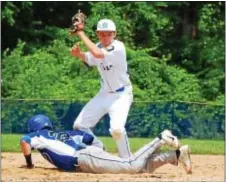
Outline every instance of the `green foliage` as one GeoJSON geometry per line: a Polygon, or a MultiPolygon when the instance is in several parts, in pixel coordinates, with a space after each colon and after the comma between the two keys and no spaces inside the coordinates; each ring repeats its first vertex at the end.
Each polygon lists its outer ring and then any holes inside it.
{"type": "Polygon", "coordinates": [[[151,101],[160,100],[186,100],[201,101],[202,99],[200,91],[200,87],[198,83],[198,79],[193,75],[188,73],[184,70],[178,67],[172,66],[167,65],[167,61],[171,58],[164,57],[164,56],[160,59],[151,56],[147,53],[152,50],[145,49],[134,51],[130,49],[127,49],[129,68],[129,72],[131,75],[132,83],[137,86],[135,92],[135,97],[139,100],[153,100],[151,101]],[[146,97],[138,97],[141,95],[138,89],[142,90],[146,90],[146,97]]]}
{"type": "Polygon", "coordinates": [[[40,98],[44,99],[57,98],[86,99],[93,96],[97,91],[99,87],[98,77],[96,72],[89,70],[83,66],[81,62],[72,57],[69,52],[69,47],[67,47],[64,41],[54,40],[52,44],[46,48],[41,49],[37,49],[33,54],[24,55],[23,50],[26,43],[19,42],[17,48],[12,51],[8,57],[6,51],[4,54],[3,61],[4,65],[2,71],[3,76],[4,78],[2,83],[3,93],[3,97],[16,98],[40,98]],[[85,82],[83,80],[91,77],[93,78],[85,82]]]}
{"type": "Polygon", "coordinates": [[[7,22],[10,26],[13,26],[15,23],[15,16],[20,12],[23,10],[26,11],[32,7],[32,2],[21,2],[21,7],[18,7],[15,2],[3,2],[2,5],[3,6],[2,11],[1,18],[2,20],[7,22]]]}
{"type": "Polygon", "coordinates": [[[122,6],[123,17],[132,25],[131,28],[133,37],[133,41],[135,42],[137,46],[144,47],[160,47],[162,43],[161,37],[166,33],[165,30],[168,30],[173,28],[168,16],[165,15],[159,7],[166,7],[168,3],[162,2],[135,2],[133,3],[128,3],[124,6],[122,6]]]}
{"type": "Polygon", "coordinates": [[[117,29],[117,36],[120,40],[125,41],[130,45],[133,45],[132,36],[132,31],[131,33],[132,26],[130,22],[126,21],[126,19],[122,19],[122,16],[123,10],[121,6],[117,6],[117,4],[112,2],[95,2],[91,3],[92,7],[91,11],[92,15],[87,20],[87,34],[90,35],[91,39],[97,41],[96,34],[95,32],[97,23],[100,19],[106,18],[111,19],[115,22],[117,29]]]}
{"type": "MultiPolygon", "coordinates": [[[[26,46],[26,43],[19,41],[16,49],[14,49],[9,55],[8,50],[3,53],[3,65],[2,73],[4,78],[2,83],[3,93],[3,97],[16,98],[36,98],[49,99],[53,98],[76,99],[88,99],[95,95],[99,87],[98,75],[97,70],[93,69],[91,70],[82,65],[82,63],[71,56],[69,52],[69,48],[64,40],[55,40],[47,47],[33,50],[31,54],[24,55],[24,50],[26,46]]],[[[198,81],[195,76],[188,73],[181,68],[167,65],[167,61],[170,57],[167,58],[163,56],[161,59],[156,58],[149,55],[150,49],[134,50],[128,48],[127,51],[128,57],[129,71],[134,88],[135,100],[185,100],[202,101],[198,81]]]]}
{"type": "Polygon", "coordinates": [[[203,96],[208,100],[216,100],[216,98],[224,92],[224,83],[225,73],[224,69],[225,59],[225,46],[223,38],[225,35],[224,26],[225,28],[224,11],[225,7],[223,2],[212,2],[208,3],[204,3],[200,8],[197,19],[197,35],[198,37],[194,40],[189,40],[185,39],[185,45],[184,49],[182,53],[183,64],[187,67],[188,70],[195,72],[200,81],[199,83],[201,87],[203,96]]]}
{"type": "Polygon", "coordinates": [[[225,95],[221,94],[223,95],[219,95],[216,100],[217,105],[218,104],[220,104],[224,105],[225,103],[225,95]]]}

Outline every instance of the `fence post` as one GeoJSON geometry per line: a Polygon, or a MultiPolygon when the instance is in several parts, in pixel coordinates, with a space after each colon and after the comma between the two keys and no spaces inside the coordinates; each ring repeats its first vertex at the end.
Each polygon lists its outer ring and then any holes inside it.
{"type": "Polygon", "coordinates": [[[171,115],[172,124],[174,127],[173,123],[175,122],[175,100],[173,100],[172,103],[173,104],[172,111],[172,117],[171,115]]]}

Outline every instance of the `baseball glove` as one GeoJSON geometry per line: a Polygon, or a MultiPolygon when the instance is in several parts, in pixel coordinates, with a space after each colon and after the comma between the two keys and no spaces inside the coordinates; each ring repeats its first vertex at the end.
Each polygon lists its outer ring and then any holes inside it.
{"type": "Polygon", "coordinates": [[[76,33],[78,31],[84,30],[84,26],[85,20],[86,17],[84,13],[82,13],[79,9],[78,11],[72,18],[72,24],[69,30],[69,33],[72,35],[76,33]]]}

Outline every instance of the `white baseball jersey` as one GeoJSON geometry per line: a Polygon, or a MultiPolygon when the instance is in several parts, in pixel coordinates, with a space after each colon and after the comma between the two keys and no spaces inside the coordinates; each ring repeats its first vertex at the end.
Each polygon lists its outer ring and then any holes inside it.
{"type": "MultiPolygon", "coordinates": [[[[96,66],[100,74],[101,78],[101,89],[99,93],[92,99],[88,102],[74,122],[73,128],[76,129],[77,128],[89,133],[93,134],[89,128],[94,127],[100,120],[104,115],[108,113],[110,117],[110,127],[109,131],[115,140],[118,148],[120,157],[124,158],[128,158],[131,154],[127,134],[125,130],[125,125],[131,104],[133,100],[132,86],[129,78],[128,69],[127,71],[126,52],[125,47],[123,43],[117,40],[113,40],[113,42],[107,48],[103,48],[99,42],[97,45],[104,53],[104,59],[96,58],[89,52],[84,53],[86,57],[85,61],[88,65],[92,66],[96,66]]],[[[102,148],[103,144],[94,137],[94,145],[102,148]]]]}
{"type": "Polygon", "coordinates": [[[89,52],[85,52],[86,58],[86,63],[91,66],[97,66],[99,72],[101,76],[101,84],[103,89],[109,92],[114,92],[121,88],[125,86],[131,85],[127,68],[126,56],[126,52],[125,47],[123,43],[117,40],[113,40],[112,44],[106,48],[103,48],[100,43],[97,43],[97,45],[104,53],[104,58],[100,59],[101,58],[96,58],[89,52]]]}
{"type": "Polygon", "coordinates": [[[65,130],[59,131],[53,131],[46,129],[35,132],[33,132],[23,136],[20,141],[25,141],[30,145],[32,149],[37,149],[41,153],[44,158],[54,165],[60,169],[67,170],[73,170],[76,168],[77,162],[78,152],[75,152],[87,147],[87,145],[91,145],[93,141],[93,136],[83,132],[79,130],[69,131],[65,130]]]}

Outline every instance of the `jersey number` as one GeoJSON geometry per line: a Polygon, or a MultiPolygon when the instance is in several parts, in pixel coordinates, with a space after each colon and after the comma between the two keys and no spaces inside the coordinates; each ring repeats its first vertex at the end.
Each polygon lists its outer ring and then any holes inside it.
{"type": "Polygon", "coordinates": [[[114,65],[104,66],[103,63],[101,63],[102,68],[107,71],[111,70],[111,69],[113,66],[114,65]]]}
{"type": "Polygon", "coordinates": [[[67,141],[70,137],[70,135],[68,133],[64,132],[58,132],[60,133],[51,131],[49,132],[49,136],[54,137],[56,138],[54,139],[56,139],[63,142],[67,141]]]}

